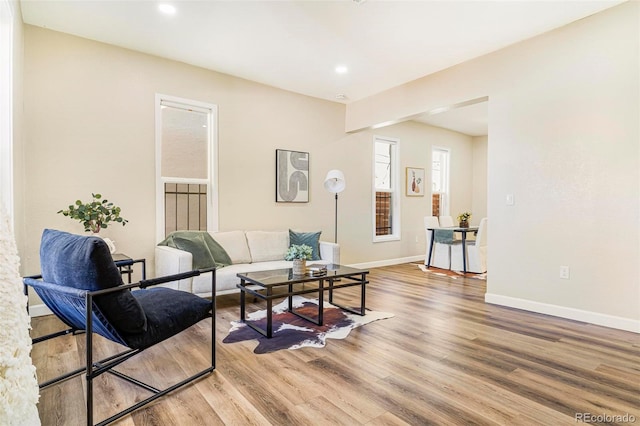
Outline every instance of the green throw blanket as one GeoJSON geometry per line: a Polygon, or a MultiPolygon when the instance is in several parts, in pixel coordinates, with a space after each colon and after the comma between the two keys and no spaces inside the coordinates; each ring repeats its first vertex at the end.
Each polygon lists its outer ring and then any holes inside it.
{"type": "Polygon", "coordinates": [[[221,268],[232,264],[231,260],[227,253],[221,245],[215,241],[211,235],[205,231],[176,231],[169,234],[166,239],[158,244],[160,246],[167,246],[190,252],[193,257],[192,269],[203,269],[213,267],[221,268]]]}
{"type": "Polygon", "coordinates": [[[436,243],[449,244],[453,244],[454,240],[454,231],[452,230],[440,229],[435,229],[434,232],[434,240],[436,243]]]}

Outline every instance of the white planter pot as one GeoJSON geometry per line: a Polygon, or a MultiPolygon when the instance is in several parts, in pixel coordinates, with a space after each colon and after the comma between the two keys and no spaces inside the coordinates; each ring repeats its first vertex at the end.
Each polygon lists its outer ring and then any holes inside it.
{"type": "Polygon", "coordinates": [[[304,275],[306,272],[306,260],[302,259],[294,259],[293,262],[293,274],[296,275],[304,275]]]}
{"type": "Polygon", "coordinates": [[[116,252],[116,248],[113,240],[103,237],[99,234],[97,233],[93,233],[92,236],[97,237],[103,239],[109,248],[111,254],[115,253],[116,252]]]}

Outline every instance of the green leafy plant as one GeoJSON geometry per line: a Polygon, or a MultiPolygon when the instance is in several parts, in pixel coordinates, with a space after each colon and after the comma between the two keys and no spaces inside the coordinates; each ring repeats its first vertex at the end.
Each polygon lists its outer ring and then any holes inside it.
{"type": "Polygon", "coordinates": [[[472,216],[470,212],[462,212],[464,213],[460,213],[457,217],[458,222],[468,222],[468,221],[471,217],[472,216]]]}
{"type": "Polygon", "coordinates": [[[312,247],[302,244],[304,245],[293,245],[289,247],[285,255],[285,260],[290,260],[299,259],[308,260],[312,258],[312,251],[313,251],[312,247]]]}
{"type": "Polygon", "coordinates": [[[76,200],[75,204],[69,205],[68,209],[58,211],[57,213],[71,218],[80,221],[84,227],[86,232],[98,233],[102,229],[106,229],[109,222],[116,222],[125,226],[128,221],[120,216],[122,209],[106,199],[102,200],[102,194],[92,194],[93,198],[91,202],[85,203],[80,200],[76,200]]]}

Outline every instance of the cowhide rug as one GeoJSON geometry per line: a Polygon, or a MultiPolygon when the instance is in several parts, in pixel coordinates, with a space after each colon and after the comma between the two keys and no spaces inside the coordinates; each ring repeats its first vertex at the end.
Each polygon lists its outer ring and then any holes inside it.
{"type": "MultiPolygon", "coordinates": [[[[323,325],[319,326],[303,319],[287,311],[288,303],[286,299],[284,301],[274,306],[272,319],[273,327],[273,337],[268,339],[239,321],[232,321],[230,332],[222,343],[232,343],[251,340],[256,340],[258,344],[254,349],[254,353],[259,354],[274,352],[283,349],[291,350],[306,347],[314,347],[321,348],[326,345],[326,339],[345,339],[352,329],[374,321],[393,317],[393,314],[367,310],[365,316],[349,313],[326,302],[324,304],[323,325]]],[[[317,317],[318,308],[316,299],[307,299],[301,296],[293,296],[293,305],[296,311],[313,318],[317,317]]],[[[266,310],[260,310],[247,315],[247,319],[264,330],[266,323],[266,310]]]]}

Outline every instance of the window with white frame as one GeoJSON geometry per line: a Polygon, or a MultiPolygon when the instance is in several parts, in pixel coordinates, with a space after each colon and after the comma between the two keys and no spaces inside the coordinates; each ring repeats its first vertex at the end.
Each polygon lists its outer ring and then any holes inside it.
{"type": "Polygon", "coordinates": [[[434,147],[432,150],[432,215],[437,217],[449,215],[449,163],[450,153],[448,149],[434,147]]]}
{"type": "Polygon", "coordinates": [[[399,140],[374,136],[374,151],[373,204],[373,226],[373,242],[396,240],[400,239],[400,192],[398,159],[399,155],[399,140]]]}
{"type": "Polygon", "coordinates": [[[216,105],[161,95],[156,95],[156,152],[157,182],[157,240],[162,240],[170,233],[177,230],[218,230],[217,174],[217,130],[217,109],[216,105]]]}

